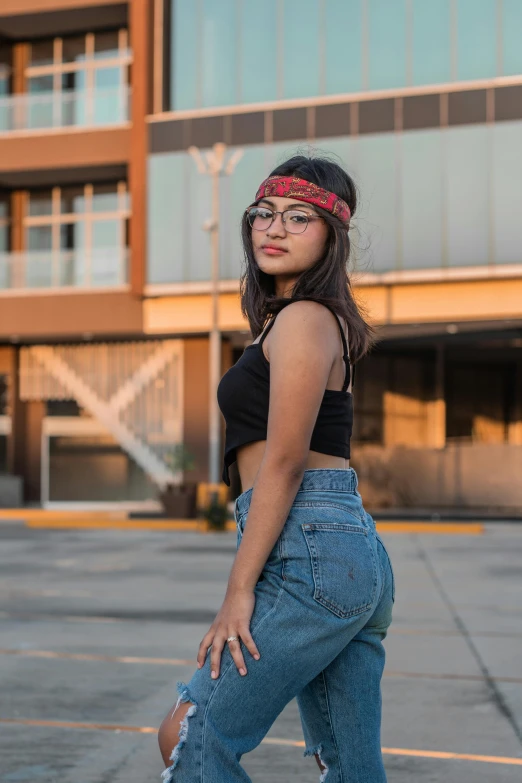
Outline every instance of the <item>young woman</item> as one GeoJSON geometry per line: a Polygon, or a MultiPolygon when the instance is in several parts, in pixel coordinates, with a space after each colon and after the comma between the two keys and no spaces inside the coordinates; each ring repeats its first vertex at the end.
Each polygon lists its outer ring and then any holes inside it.
{"type": "Polygon", "coordinates": [[[352,401],[353,366],[368,348],[371,334],[352,297],[347,271],[350,246],[347,230],[356,208],[355,183],[341,167],[327,159],[296,156],[276,168],[261,185],[241,224],[247,268],[241,278],[241,306],[256,339],[221,379],[217,398],[227,426],[222,480],[229,484],[228,466],[236,460],[243,491],[234,502],[238,549],[221,609],[199,645],[197,668],[188,684],[178,683],[179,699],[160,726],[159,743],[165,764],[172,762],[162,775],[164,783],[245,783],[249,779],[239,762],[242,755],[256,748],[290,699],[297,698],[306,745],[305,755],[315,755],[324,783],[382,783],[386,780],[380,746],[381,700],[380,684],[385,656],[382,644],[391,620],[394,584],[390,561],[357,489],[357,476],[348,463],[353,414],[352,401]]]}

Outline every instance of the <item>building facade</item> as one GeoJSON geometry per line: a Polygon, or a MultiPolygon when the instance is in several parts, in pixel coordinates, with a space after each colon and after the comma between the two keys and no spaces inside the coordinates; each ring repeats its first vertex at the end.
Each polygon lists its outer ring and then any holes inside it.
{"type": "Polygon", "coordinates": [[[219,323],[222,335],[222,373],[235,361],[252,337],[239,309],[240,216],[262,178],[286,155],[310,147],[337,155],[357,182],[361,198],[352,229],[354,287],[380,335],[379,346],[361,363],[355,393],[354,461],[372,505],[520,507],[522,459],[522,220],[522,3],[514,0],[269,0],[260,5],[249,0],[3,0],[0,14],[0,469],[23,476],[26,502],[144,503],[155,500],[157,484],[175,478],[168,456],[174,444],[183,442],[196,457],[195,479],[208,479],[209,333],[211,325],[210,240],[202,226],[211,214],[211,186],[186,150],[195,145],[204,152],[218,141],[243,154],[233,173],[220,181],[219,323]]]}

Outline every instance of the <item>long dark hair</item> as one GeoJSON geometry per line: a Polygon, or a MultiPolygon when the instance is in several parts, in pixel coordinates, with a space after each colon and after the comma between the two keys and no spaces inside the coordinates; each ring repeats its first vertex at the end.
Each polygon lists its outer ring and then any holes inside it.
{"type": "MultiPolygon", "coordinates": [[[[328,305],[348,323],[350,359],[355,364],[369,349],[373,336],[373,330],[365,320],[353,297],[347,266],[350,253],[350,241],[347,228],[339,218],[316,206],[317,211],[324,219],[328,227],[328,237],[324,254],[311,268],[303,272],[296,281],[290,298],[277,296],[275,292],[275,277],[262,272],[255,261],[252,242],[251,229],[245,214],[242,219],[241,230],[246,268],[242,272],[240,278],[241,312],[248,320],[254,340],[261,332],[268,318],[276,314],[291,301],[306,298],[328,305]]],[[[274,169],[270,175],[295,176],[311,182],[337,195],[347,203],[353,217],[357,204],[357,191],[354,181],[342,167],[328,158],[296,155],[274,169]]]]}

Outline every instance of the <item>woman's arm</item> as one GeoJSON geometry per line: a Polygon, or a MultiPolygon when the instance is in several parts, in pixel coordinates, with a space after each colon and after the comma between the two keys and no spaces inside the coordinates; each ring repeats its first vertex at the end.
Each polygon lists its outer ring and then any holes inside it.
{"type": "MultiPolygon", "coordinates": [[[[250,632],[250,622],[255,604],[254,588],[271,551],[281,532],[302,479],[309,450],[310,440],[331,368],[337,354],[338,331],[328,310],[318,303],[309,300],[292,303],[281,311],[271,332],[270,361],[270,391],[267,439],[264,456],[254,484],[248,515],[248,521],[231,571],[224,602],[211,627],[200,643],[197,657],[198,667],[202,667],[211,644],[211,677],[219,677],[222,650],[230,636],[239,637],[256,660],[260,656],[250,632]]],[[[248,673],[239,642],[230,642],[230,651],[240,675],[248,673]]]]}
{"type": "Polygon", "coordinates": [[[281,532],[302,479],[309,451],[311,437],[332,365],[338,353],[338,329],[329,310],[316,302],[308,300],[292,303],[281,311],[271,332],[270,355],[270,391],[267,439],[264,456],[254,484],[248,515],[248,522],[230,574],[227,592],[252,591],[271,551],[281,532]]]}

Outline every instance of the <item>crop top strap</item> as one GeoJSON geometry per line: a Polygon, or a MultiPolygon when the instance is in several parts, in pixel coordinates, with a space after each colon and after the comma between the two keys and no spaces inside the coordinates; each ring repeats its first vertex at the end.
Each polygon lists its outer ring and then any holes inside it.
{"type": "Polygon", "coordinates": [[[272,327],[275,321],[277,313],[270,320],[268,325],[263,332],[259,341],[259,345],[262,345],[263,342],[266,337],[266,336],[272,327]]]}
{"type": "Polygon", "coordinates": [[[349,351],[347,342],[345,334],[339,318],[336,312],[332,308],[327,305],[325,305],[333,314],[338,324],[342,340],[343,346],[343,359],[345,362],[346,366],[344,383],[343,384],[342,391],[346,391],[350,383],[351,370],[352,370],[350,362],[349,351]]]}
{"type": "MultiPolygon", "coordinates": [[[[333,314],[337,322],[341,335],[343,346],[343,358],[346,364],[345,377],[342,389],[342,391],[346,391],[350,383],[350,377],[352,377],[352,386],[355,376],[355,368],[352,368],[350,362],[349,351],[346,337],[337,313],[328,305],[324,304],[333,314]]],[[[272,327],[276,319],[277,312],[271,319],[261,336],[259,343],[261,345],[272,327]]],[[[317,300],[310,298],[314,301],[318,301],[317,300]]]]}

